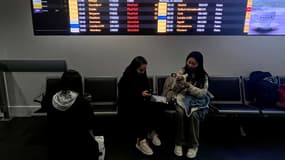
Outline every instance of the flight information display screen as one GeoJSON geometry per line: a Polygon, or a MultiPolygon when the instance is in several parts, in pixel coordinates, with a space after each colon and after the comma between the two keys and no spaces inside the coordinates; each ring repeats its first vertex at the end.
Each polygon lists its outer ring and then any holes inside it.
{"type": "Polygon", "coordinates": [[[285,35],[285,0],[32,0],[32,10],[34,33],[36,35],[285,35]]]}

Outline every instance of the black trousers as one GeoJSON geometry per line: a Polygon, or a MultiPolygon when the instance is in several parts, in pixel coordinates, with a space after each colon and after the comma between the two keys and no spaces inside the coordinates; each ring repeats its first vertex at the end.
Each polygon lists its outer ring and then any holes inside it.
{"type": "Polygon", "coordinates": [[[122,125],[124,129],[126,129],[129,135],[133,138],[139,138],[139,140],[141,140],[147,138],[147,134],[154,130],[158,132],[162,122],[163,118],[164,105],[163,104],[149,101],[145,101],[138,103],[127,106],[123,106],[129,109],[127,110],[126,110],[122,113],[120,115],[122,121],[122,125]]]}

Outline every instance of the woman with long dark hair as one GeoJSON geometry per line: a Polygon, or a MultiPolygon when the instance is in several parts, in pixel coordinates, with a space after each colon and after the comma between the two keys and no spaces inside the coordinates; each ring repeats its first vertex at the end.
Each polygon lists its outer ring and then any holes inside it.
{"type": "Polygon", "coordinates": [[[132,61],[125,70],[120,80],[118,85],[119,91],[119,114],[122,119],[126,121],[131,121],[136,125],[131,128],[135,131],[136,141],[136,148],[146,155],[152,155],[153,151],[149,145],[146,139],[150,139],[155,146],[160,146],[161,142],[156,131],[159,121],[158,119],[161,117],[160,112],[150,101],[151,94],[150,85],[149,86],[146,70],[147,66],[147,62],[145,58],[141,56],[136,56],[132,61]]]}
{"type": "Polygon", "coordinates": [[[176,110],[176,125],[177,129],[176,131],[175,146],[174,153],[178,156],[182,156],[183,152],[182,145],[188,148],[186,156],[189,158],[194,158],[197,154],[199,143],[199,126],[201,118],[204,117],[204,109],[208,107],[209,99],[207,95],[208,87],[208,75],[204,68],[203,60],[203,56],[199,51],[194,51],[189,54],[186,59],[186,63],[182,70],[177,73],[176,80],[176,84],[173,89],[176,93],[176,103],[177,101],[176,110]]]}

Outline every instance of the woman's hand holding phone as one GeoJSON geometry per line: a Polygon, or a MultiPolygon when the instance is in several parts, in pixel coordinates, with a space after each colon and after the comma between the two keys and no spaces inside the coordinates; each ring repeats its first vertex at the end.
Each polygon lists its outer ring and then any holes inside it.
{"type": "Polygon", "coordinates": [[[150,92],[152,91],[146,90],[142,92],[142,96],[145,97],[149,97],[153,94],[150,92]]]}

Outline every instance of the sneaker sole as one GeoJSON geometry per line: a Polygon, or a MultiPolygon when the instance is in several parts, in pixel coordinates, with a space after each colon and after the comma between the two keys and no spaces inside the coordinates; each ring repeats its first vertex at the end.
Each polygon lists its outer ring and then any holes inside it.
{"type": "Polygon", "coordinates": [[[152,153],[148,153],[140,149],[140,148],[136,143],[136,148],[144,154],[147,155],[153,155],[153,151],[152,153]]]}
{"type": "Polygon", "coordinates": [[[179,154],[178,153],[174,151],[174,154],[179,157],[183,156],[183,153],[179,154]]]}
{"type": "Polygon", "coordinates": [[[157,144],[159,143],[154,143],[152,140],[153,145],[157,146],[161,146],[161,143],[157,144]]]}
{"type": "Polygon", "coordinates": [[[194,155],[188,156],[190,155],[186,154],[186,157],[192,159],[197,157],[197,155],[198,149],[197,151],[194,155]]]}
{"type": "Polygon", "coordinates": [[[195,156],[187,156],[186,154],[186,157],[191,159],[196,158],[196,154],[195,156]]]}

